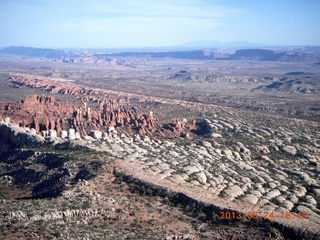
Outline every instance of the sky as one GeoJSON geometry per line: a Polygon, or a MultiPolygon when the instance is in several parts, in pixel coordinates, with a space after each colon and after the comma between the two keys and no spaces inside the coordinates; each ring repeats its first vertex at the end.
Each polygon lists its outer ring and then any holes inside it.
{"type": "Polygon", "coordinates": [[[105,48],[174,46],[192,41],[217,41],[222,42],[243,41],[273,45],[320,45],[320,0],[0,0],[0,47],[13,46],[47,47],[56,48],[105,48]]]}

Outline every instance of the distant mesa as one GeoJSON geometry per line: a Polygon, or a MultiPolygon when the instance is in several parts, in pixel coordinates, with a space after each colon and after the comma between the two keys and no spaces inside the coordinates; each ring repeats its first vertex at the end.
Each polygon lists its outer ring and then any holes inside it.
{"type": "Polygon", "coordinates": [[[189,59],[213,59],[213,54],[208,54],[204,51],[200,50],[196,50],[192,51],[179,51],[159,52],[127,52],[108,54],[102,54],[104,55],[98,54],[94,56],[109,56],[128,57],[135,57],[164,58],[168,58],[189,59]]]}
{"type": "Polygon", "coordinates": [[[122,63],[112,58],[119,57],[155,58],[191,59],[198,60],[248,60],[271,61],[294,62],[310,62],[319,63],[320,59],[319,49],[302,52],[300,50],[284,51],[278,51],[267,49],[261,49],[257,48],[253,49],[240,49],[233,53],[221,53],[216,49],[203,47],[196,50],[187,50],[177,47],[175,51],[165,51],[161,50],[155,51],[138,51],[116,52],[104,54],[102,53],[89,53],[84,51],[75,53],[75,52],[56,49],[44,48],[21,47],[12,46],[0,50],[0,54],[8,54],[29,57],[36,57],[54,59],[58,62],[71,63],[85,63],[102,64],[121,65],[122,63]]]}
{"type": "Polygon", "coordinates": [[[258,49],[245,49],[241,50],[238,50],[232,55],[230,57],[231,60],[248,59],[264,60],[267,61],[276,61],[280,59],[285,53],[283,52],[278,52],[278,53],[272,50],[258,49]]]}
{"type": "Polygon", "coordinates": [[[17,55],[21,56],[34,57],[55,58],[60,58],[68,55],[67,52],[63,51],[64,50],[59,50],[47,48],[38,48],[19,46],[9,46],[11,47],[7,47],[1,50],[0,53],[5,54],[17,55]]]}
{"type": "Polygon", "coordinates": [[[179,47],[194,48],[204,48],[202,47],[211,48],[249,48],[256,47],[254,48],[265,46],[267,46],[267,44],[258,43],[254,43],[245,41],[237,41],[229,42],[209,41],[192,41],[190,42],[184,43],[180,45],[178,45],[179,47]]]}
{"type": "Polygon", "coordinates": [[[289,72],[284,75],[313,75],[313,73],[301,72],[289,72]]]}
{"type": "Polygon", "coordinates": [[[234,54],[230,55],[229,59],[227,60],[250,60],[271,61],[292,62],[316,62],[320,60],[320,56],[318,52],[310,53],[305,52],[305,53],[298,52],[292,51],[279,51],[267,49],[240,49],[242,50],[237,50],[234,54]]]}
{"type": "Polygon", "coordinates": [[[112,57],[133,57],[156,58],[171,58],[186,59],[209,60],[249,60],[272,61],[295,62],[301,61],[302,62],[306,61],[310,62],[320,60],[320,55],[318,54],[303,53],[282,51],[278,51],[266,49],[241,49],[232,54],[225,54],[222,58],[219,53],[213,50],[204,50],[182,51],[154,52],[125,52],[105,54],[97,54],[94,56],[99,57],[103,56],[112,57]]]}

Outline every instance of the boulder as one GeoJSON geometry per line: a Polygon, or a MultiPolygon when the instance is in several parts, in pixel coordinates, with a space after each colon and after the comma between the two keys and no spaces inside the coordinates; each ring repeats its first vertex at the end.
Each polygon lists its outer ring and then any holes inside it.
{"type": "Polygon", "coordinates": [[[75,140],[80,140],[81,138],[80,134],[77,132],[75,132],[75,140]]]}
{"type": "Polygon", "coordinates": [[[200,172],[196,174],[197,178],[200,183],[205,184],[207,182],[207,178],[204,172],[200,172]]]}
{"type": "Polygon", "coordinates": [[[90,136],[95,139],[101,139],[102,137],[102,132],[97,130],[91,130],[90,132],[90,136]]]}
{"type": "Polygon", "coordinates": [[[208,148],[212,148],[212,146],[210,142],[205,141],[201,141],[200,144],[200,145],[205,147],[208,148]]]}
{"type": "Polygon", "coordinates": [[[54,138],[58,137],[57,136],[57,134],[56,130],[49,130],[49,137],[54,138]]]}
{"type": "Polygon", "coordinates": [[[69,130],[68,128],[68,139],[71,140],[75,140],[75,129],[70,128],[69,130]]]}
{"type": "Polygon", "coordinates": [[[211,133],[210,136],[212,138],[222,138],[222,135],[217,133],[211,133]]]}
{"type": "Polygon", "coordinates": [[[237,185],[233,185],[228,188],[229,189],[224,190],[227,195],[232,199],[244,194],[243,190],[237,185]]]}
{"type": "Polygon", "coordinates": [[[68,136],[68,132],[64,130],[62,130],[60,136],[62,139],[69,137],[68,136]]]}
{"type": "Polygon", "coordinates": [[[283,149],[282,150],[287,153],[293,155],[295,155],[297,152],[296,148],[292,146],[285,146],[281,148],[283,149]]]}

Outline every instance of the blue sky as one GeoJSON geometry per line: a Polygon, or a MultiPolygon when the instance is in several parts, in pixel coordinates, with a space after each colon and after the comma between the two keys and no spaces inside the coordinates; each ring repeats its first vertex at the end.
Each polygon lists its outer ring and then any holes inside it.
{"type": "Polygon", "coordinates": [[[182,0],[80,0],[0,0],[0,46],[23,46],[65,48],[71,47],[78,48],[144,47],[149,46],[170,46],[198,40],[227,42],[236,41],[244,41],[274,45],[320,45],[320,0],[182,0]]]}

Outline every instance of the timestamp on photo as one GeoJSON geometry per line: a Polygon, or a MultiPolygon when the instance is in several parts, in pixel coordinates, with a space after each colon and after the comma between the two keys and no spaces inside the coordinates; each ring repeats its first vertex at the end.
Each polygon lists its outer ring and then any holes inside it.
{"type": "Polygon", "coordinates": [[[244,219],[255,220],[259,218],[268,219],[291,219],[295,218],[305,220],[303,219],[307,219],[307,213],[305,212],[296,212],[298,213],[292,212],[276,212],[270,211],[272,212],[267,211],[260,213],[252,211],[247,212],[231,211],[220,211],[220,219],[225,220],[235,219],[236,220],[244,219]]]}

